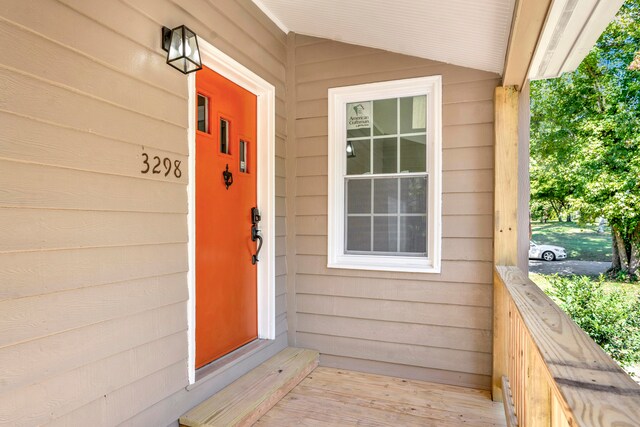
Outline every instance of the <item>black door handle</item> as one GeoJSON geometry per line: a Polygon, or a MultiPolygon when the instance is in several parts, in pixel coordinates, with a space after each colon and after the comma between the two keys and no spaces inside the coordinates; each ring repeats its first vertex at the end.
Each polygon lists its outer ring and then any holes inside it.
{"type": "Polygon", "coordinates": [[[261,216],[260,212],[256,206],[251,209],[251,222],[252,220],[251,237],[252,241],[259,240],[258,247],[255,253],[252,257],[252,264],[255,265],[259,261],[258,256],[262,247],[263,243],[263,239],[258,228],[258,224],[261,220],[261,216]]]}
{"type": "Polygon", "coordinates": [[[260,233],[260,230],[258,229],[256,224],[254,224],[251,229],[252,233],[252,241],[254,241],[258,240],[258,247],[255,254],[253,255],[252,256],[252,264],[254,265],[259,261],[258,256],[261,250],[263,243],[263,239],[260,233]]]}

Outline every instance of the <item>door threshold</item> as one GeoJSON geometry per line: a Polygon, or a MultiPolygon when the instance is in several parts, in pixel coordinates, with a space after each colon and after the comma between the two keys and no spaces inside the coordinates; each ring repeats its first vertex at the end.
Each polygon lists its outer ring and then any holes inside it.
{"type": "Polygon", "coordinates": [[[186,387],[187,390],[191,390],[213,378],[266,347],[275,341],[274,340],[260,339],[256,339],[224,356],[200,368],[195,371],[195,382],[186,387]]]}

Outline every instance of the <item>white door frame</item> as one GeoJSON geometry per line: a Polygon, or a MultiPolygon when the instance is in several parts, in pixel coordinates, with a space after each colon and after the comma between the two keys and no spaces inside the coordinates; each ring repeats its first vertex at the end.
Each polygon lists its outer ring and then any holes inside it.
{"type": "MultiPolygon", "coordinates": [[[[257,205],[262,215],[260,226],[264,241],[258,264],[257,281],[257,300],[258,338],[271,340],[275,339],[275,201],[274,197],[275,181],[275,87],[268,82],[209,43],[199,38],[198,42],[203,64],[243,88],[257,96],[257,164],[258,168],[257,183],[257,205]]],[[[195,182],[196,96],[196,83],[195,72],[188,75],[188,143],[189,147],[188,222],[189,241],[188,245],[189,261],[188,286],[189,290],[188,311],[188,360],[189,384],[195,383],[195,331],[196,323],[195,308],[196,304],[195,297],[196,274],[195,269],[195,204],[196,186],[195,182]]]]}

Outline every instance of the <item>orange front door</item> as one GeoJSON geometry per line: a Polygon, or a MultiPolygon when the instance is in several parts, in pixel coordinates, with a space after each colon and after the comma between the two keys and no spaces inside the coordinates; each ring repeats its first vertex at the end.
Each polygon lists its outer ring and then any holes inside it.
{"type": "Polygon", "coordinates": [[[251,208],[256,206],[256,137],[257,109],[256,96],[204,66],[196,75],[198,121],[196,129],[196,361],[196,367],[201,367],[257,338],[257,268],[251,262],[256,249],[256,242],[252,241],[252,225],[251,208]]]}

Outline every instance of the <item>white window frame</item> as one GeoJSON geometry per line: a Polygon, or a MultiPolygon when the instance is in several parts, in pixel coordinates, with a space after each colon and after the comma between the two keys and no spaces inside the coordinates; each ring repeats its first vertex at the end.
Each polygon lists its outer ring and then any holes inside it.
{"type": "Polygon", "coordinates": [[[442,76],[433,76],[335,88],[330,88],[328,92],[328,257],[327,268],[333,268],[430,273],[441,273],[441,231],[442,159],[442,76]],[[427,166],[428,188],[427,227],[427,253],[426,257],[345,253],[345,193],[346,157],[346,107],[348,103],[415,96],[427,95],[427,166]]]}

